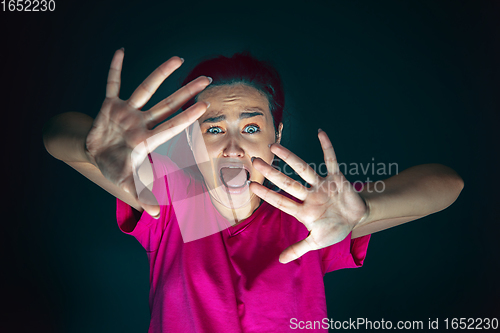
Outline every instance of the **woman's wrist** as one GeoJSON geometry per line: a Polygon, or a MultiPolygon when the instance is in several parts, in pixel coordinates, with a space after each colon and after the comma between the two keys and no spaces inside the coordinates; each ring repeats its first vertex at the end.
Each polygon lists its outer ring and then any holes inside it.
{"type": "Polygon", "coordinates": [[[86,141],[87,135],[92,127],[93,119],[87,115],[75,112],[68,112],[56,116],[49,120],[44,129],[44,141],[46,148],[50,154],[56,158],[65,162],[88,162],[92,163],[93,159],[86,148],[86,141]]]}
{"type": "Polygon", "coordinates": [[[360,195],[360,197],[362,200],[366,208],[364,215],[361,218],[357,223],[356,226],[358,227],[362,225],[367,223],[370,217],[370,212],[371,212],[369,200],[360,195]]]}
{"type": "Polygon", "coordinates": [[[84,144],[84,148],[83,150],[85,155],[86,161],[90,163],[97,167],[97,165],[96,161],[94,157],[89,151],[86,144],[86,136],[85,138],[84,144]]]}

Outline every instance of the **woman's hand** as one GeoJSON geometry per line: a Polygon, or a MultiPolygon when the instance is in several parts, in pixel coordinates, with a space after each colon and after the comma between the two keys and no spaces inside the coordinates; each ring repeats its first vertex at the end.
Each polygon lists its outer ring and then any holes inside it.
{"type": "Polygon", "coordinates": [[[183,112],[153,129],[211,83],[211,79],[204,77],[200,77],[192,81],[147,111],[140,111],[164,80],[182,65],[183,61],[180,57],[173,57],[157,68],[134,92],[128,100],[121,100],[119,96],[124,50],[120,49],[115,52],[109,72],[106,90],[106,96],[100,111],[95,119],[86,139],[86,148],[89,161],[98,167],[102,174],[113,183],[132,195],[150,215],[155,216],[160,212],[157,201],[151,191],[141,183],[137,174],[137,169],[142,163],[150,152],[179,133],[199,118],[208,109],[208,104],[200,102],[195,104],[183,112]]]}
{"type": "Polygon", "coordinates": [[[312,187],[306,187],[275,169],[259,158],[254,159],[253,166],[269,180],[291,195],[302,201],[302,203],[296,202],[257,183],[251,183],[251,190],[262,199],[284,212],[293,216],[305,225],[309,231],[308,237],[301,241],[290,246],[281,253],[279,260],[283,263],[287,263],[300,257],[309,251],[323,248],[342,241],[351,231],[367,212],[367,208],[363,200],[353,187],[340,172],[333,147],[326,133],[320,130],[318,134],[324,153],[324,159],[329,173],[325,178],[321,177],[306,163],[281,145],[275,143],[271,147],[271,151],[285,162],[312,187]]]}

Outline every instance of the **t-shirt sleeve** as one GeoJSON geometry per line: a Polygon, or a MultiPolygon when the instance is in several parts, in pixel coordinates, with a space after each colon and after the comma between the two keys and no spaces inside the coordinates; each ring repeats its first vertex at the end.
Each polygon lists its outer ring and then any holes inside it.
{"type": "Polygon", "coordinates": [[[153,218],[145,211],[141,213],[136,210],[126,203],[117,198],[116,201],[116,214],[118,226],[123,233],[134,236],[147,251],[156,251],[167,225],[174,217],[174,211],[172,207],[172,196],[175,191],[186,187],[190,180],[168,157],[155,153],[151,153],[148,157],[153,168],[154,180],[152,191],[156,198],[160,206],[160,215],[158,219],[153,218]]]}
{"type": "Polygon", "coordinates": [[[322,266],[323,274],[337,270],[347,268],[354,268],[361,267],[363,264],[366,256],[368,245],[371,235],[367,235],[353,239],[351,238],[352,232],[344,239],[340,242],[325,248],[321,249],[322,266]]]}

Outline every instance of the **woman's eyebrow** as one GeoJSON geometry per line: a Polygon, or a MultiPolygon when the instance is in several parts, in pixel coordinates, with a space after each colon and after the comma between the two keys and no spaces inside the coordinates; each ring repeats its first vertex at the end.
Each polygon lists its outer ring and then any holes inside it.
{"type": "Polygon", "coordinates": [[[263,112],[255,111],[253,112],[243,112],[239,115],[239,119],[244,119],[253,117],[258,116],[264,116],[264,114],[263,112]]]}
{"type": "MultiPolygon", "coordinates": [[[[239,119],[244,119],[253,117],[258,116],[264,116],[264,113],[259,111],[254,111],[250,112],[243,112],[239,115],[239,119]]],[[[215,123],[220,122],[226,119],[226,116],[224,115],[218,115],[220,116],[211,117],[206,119],[201,122],[203,123],[215,123]]]]}
{"type": "Polygon", "coordinates": [[[221,116],[211,117],[206,119],[201,123],[216,123],[226,119],[226,116],[224,115],[219,115],[221,116]]]}

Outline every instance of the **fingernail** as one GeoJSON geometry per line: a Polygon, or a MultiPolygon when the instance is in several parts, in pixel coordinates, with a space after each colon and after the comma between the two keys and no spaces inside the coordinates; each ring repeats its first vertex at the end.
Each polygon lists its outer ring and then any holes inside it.
{"type": "Polygon", "coordinates": [[[318,130],[318,133],[322,131],[323,131],[320,127],[318,130]]]}
{"type": "Polygon", "coordinates": [[[253,164],[253,162],[255,158],[256,157],[251,157],[251,161],[253,164]]]}
{"type": "Polygon", "coordinates": [[[184,58],[180,58],[181,62],[183,63],[184,62],[184,58]]]}
{"type": "Polygon", "coordinates": [[[268,145],[269,149],[272,145],[272,143],[268,145]]]}
{"type": "Polygon", "coordinates": [[[207,77],[209,81],[209,83],[210,85],[213,81],[214,80],[210,77],[207,77]]]}
{"type": "Polygon", "coordinates": [[[121,47],[120,50],[122,50],[124,53],[124,47],[121,47]]]}
{"type": "Polygon", "coordinates": [[[210,106],[210,103],[208,101],[204,102],[207,104],[207,108],[206,106],[207,110],[210,106]]]}

